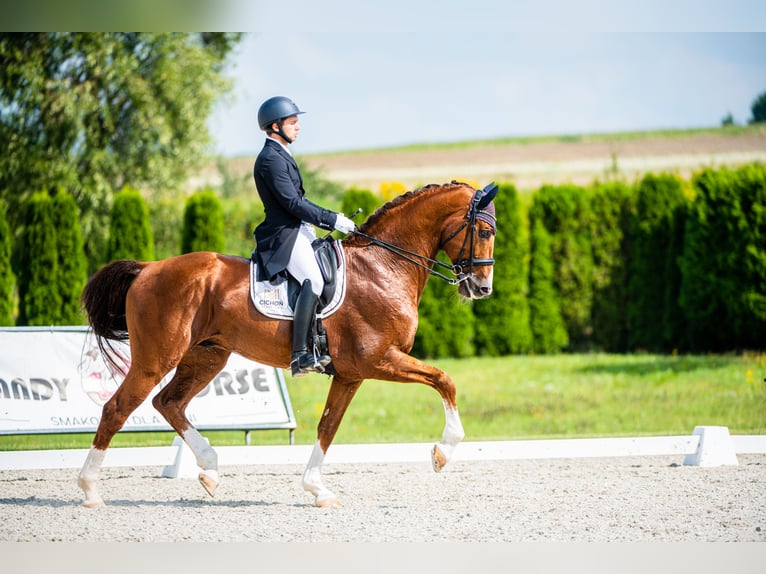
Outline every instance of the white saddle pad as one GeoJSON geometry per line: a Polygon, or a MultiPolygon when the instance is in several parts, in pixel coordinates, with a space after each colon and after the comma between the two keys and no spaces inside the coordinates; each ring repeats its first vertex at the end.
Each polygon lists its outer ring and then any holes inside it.
{"type": "MultiPolygon", "coordinates": [[[[273,282],[258,280],[257,266],[251,259],[250,266],[250,294],[253,304],[260,313],[272,318],[289,320],[293,320],[294,310],[290,304],[288,294],[288,280],[280,277],[273,282]]],[[[341,305],[345,299],[346,277],[346,268],[344,252],[341,244],[336,242],[338,258],[338,264],[336,284],[336,288],[332,298],[326,307],[316,315],[323,319],[333,314],[341,305]]]]}

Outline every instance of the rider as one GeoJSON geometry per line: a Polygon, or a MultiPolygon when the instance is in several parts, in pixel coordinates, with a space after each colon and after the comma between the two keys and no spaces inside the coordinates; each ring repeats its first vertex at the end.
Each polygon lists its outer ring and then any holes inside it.
{"type": "Polygon", "coordinates": [[[300,171],[288,147],[297,137],[299,130],[298,115],[303,113],[290,98],[278,96],[266,100],[260,107],[258,113],[259,127],[268,134],[265,143],[254,164],[254,178],[257,191],[264,206],[265,220],[255,228],[256,252],[262,270],[270,281],[285,269],[302,285],[294,311],[291,363],[292,377],[299,377],[311,371],[322,371],[331,361],[331,357],[323,355],[315,358],[307,343],[310,328],[315,316],[318,299],[324,287],[324,281],[311,244],[316,237],[313,225],[326,230],[336,230],[347,234],[357,228],[347,216],[323,208],[306,199],[300,171]]]}

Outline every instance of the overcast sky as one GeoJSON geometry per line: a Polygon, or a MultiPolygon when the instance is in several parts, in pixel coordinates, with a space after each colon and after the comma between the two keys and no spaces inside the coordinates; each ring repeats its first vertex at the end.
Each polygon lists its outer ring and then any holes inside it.
{"type": "MultiPolygon", "coordinates": [[[[748,121],[753,100],[766,90],[766,33],[632,32],[591,31],[585,26],[564,26],[560,12],[553,27],[530,26],[530,31],[520,31],[517,18],[507,32],[487,15],[465,20],[444,12],[440,23],[419,31],[413,26],[397,26],[395,31],[375,31],[368,27],[341,26],[325,12],[303,13],[295,27],[285,25],[247,35],[228,69],[236,84],[230,101],[220,104],[210,123],[218,152],[228,156],[257,154],[264,140],[255,120],[260,102],[275,94],[291,97],[306,114],[300,117],[302,130],[292,149],[298,154],[382,147],[412,143],[460,141],[508,136],[585,133],[717,126],[728,112],[738,124],[748,121]]],[[[754,3],[752,21],[762,23],[766,3],[754,3]]],[[[746,29],[747,18],[725,23],[724,29],[746,29]]],[[[380,17],[391,18],[390,10],[380,17]]]]}

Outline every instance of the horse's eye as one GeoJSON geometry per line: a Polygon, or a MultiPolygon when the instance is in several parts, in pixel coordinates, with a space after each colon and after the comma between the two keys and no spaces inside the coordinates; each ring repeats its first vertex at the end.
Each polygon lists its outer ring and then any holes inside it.
{"type": "Polygon", "coordinates": [[[483,239],[488,239],[492,236],[492,232],[491,231],[486,229],[483,229],[479,231],[479,237],[483,239]]]}

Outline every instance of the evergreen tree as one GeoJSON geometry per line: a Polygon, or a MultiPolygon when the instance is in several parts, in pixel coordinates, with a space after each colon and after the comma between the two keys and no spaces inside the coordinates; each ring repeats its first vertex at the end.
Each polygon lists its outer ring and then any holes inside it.
{"type": "Polygon", "coordinates": [[[594,331],[594,342],[601,348],[610,352],[626,352],[628,343],[627,300],[629,245],[626,231],[630,218],[633,195],[630,188],[622,182],[614,182],[595,186],[591,199],[592,225],[591,232],[592,236],[591,241],[594,265],[593,282],[594,295],[593,299],[592,320],[594,331]]]}
{"type": "Polygon", "coordinates": [[[635,218],[631,228],[631,252],[628,289],[629,348],[664,352],[682,345],[682,327],[681,312],[677,302],[680,288],[680,271],[676,262],[681,253],[683,237],[682,219],[686,201],[683,192],[681,182],[677,177],[667,174],[658,175],[647,174],[638,185],[636,192],[636,205],[635,218]]]}
{"type": "Polygon", "coordinates": [[[554,284],[554,269],[552,254],[551,238],[542,221],[533,215],[530,219],[531,232],[530,293],[529,299],[531,332],[533,339],[533,350],[538,353],[558,353],[570,343],[562,315],[557,293],[554,284]]]}
{"type": "Polygon", "coordinates": [[[516,188],[511,184],[502,184],[494,201],[498,227],[494,245],[494,255],[493,292],[491,297],[473,302],[473,308],[476,319],[476,346],[478,354],[493,356],[529,352],[532,347],[532,335],[530,329],[530,317],[528,297],[528,277],[527,262],[529,255],[527,236],[522,221],[521,206],[516,188]]]}
{"type": "Polygon", "coordinates": [[[750,124],[761,123],[766,122],[766,92],[763,92],[754,100],[751,106],[752,117],[750,120],[750,124]]]}
{"type": "Polygon", "coordinates": [[[737,227],[739,238],[739,249],[737,253],[740,259],[734,266],[732,270],[740,280],[740,297],[733,300],[735,309],[737,337],[740,342],[740,348],[757,349],[766,349],[766,164],[752,164],[739,167],[736,172],[736,179],[740,203],[740,218],[737,227]]]}
{"type": "Polygon", "coordinates": [[[174,197],[166,196],[162,197],[154,197],[148,205],[153,239],[154,239],[154,253],[157,260],[164,259],[181,254],[179,236],[179,230],[183,230],[183,223],[186,204],[186,198],[178,196],[174,197]]]}
{"type": "Polygon", "coordinates": [[[57,324],[62,325],[79,325],[85,321],[80,310],[80,296],[87,277],[87,266],[80,229],[79,212],[74,198],[61,188],[53,198],[53,223],[56,234],[58,279],[57,284],[62,302],[57,324]]]}
{"type": "Polygon", "coordinates": [[[257,194],[252,193],[248,195],[229,199],[223,204],[227,246],[227,252],[233,254],[245,257],[250,257],[255,245],[253,233],[254,229],[265,218],[263,204],[257,194]]]}
{"type": "Polygon", "coordinates": [[[359,226],[363,222],[382,204],[382,200],[370,191],[365,189],[349,188],[344,195],[341,208],[341,212],[350,217],[356,210],[361,208],[362,212],[353,219],[359,226]]]}
{"type": "Polygon", "coordinates": [[[126,186],[116,195],[111,214],[108,254],[109,260],[132,259],[143,261],[154,260],[153,236],[149,220],[148,208],[143,198],[138,190],[126,186]]]}
{"type": "MultiPolygon", "coordinates": [[[[431,277],[427,283],[419,307],[419,322],[412,353],[416,356],[423,358],[462,357],[472,356],[475,351],[473,336],[474,328],[474,318],[471,306],[457,294],[455,287],[436,277],[431,277]]],[[[450,262],[442,251],[437,258],[444,262],[450,262]]]]}
{"type": "Polygon", "coordinates": [[[60,315],[61,299],[57,283],[58,273],[58,262],[56,232],[53,222],[53,202],[46,192],[38,192],[31,197],[24,211],[23,230],[14,257],[14,265],[18,279],[19,306],[18,325],[50,326],[55,325],[60,315]]]}
{"type": "Polygon", "coordinates": [[[14,300],[14,279],[11,262],[12,246],[12,239],[10,229],[5,216],[6,210],[4,202],[0,199],[0,326],[9,326],[13,325],[14,300]]]}
{"type": "Polygon", "coordinates": [[[764,349],[766,346],[766,164],[751,164],[739,168],[736,173],[736,178],[740,201],[741,215],[737,229],[739,233],[739,255],[741,259],[734,269],[740,278],[740,298],[734,302],[738,312],[736,324],[741,348],[764,349]]]}
{"type": "Polygon", "coordinates": [[[200,251],[211,251],[221,253],[225,251],[224,220],[221,202],[212,190],[204,190],[191,196],[187,201],[184,216],[181,251],[185,253],[200,251]]]}
{"type": "Polygon", "coordinates": [[[592,334],[591,317],[593,298],[593,259],[591,247],[589,201],[587,192],[584,188],[572,185],[552,186],[545,185],[534,195],[532,209],[536,212],[534,217],[544,225],[549,235],[554,277],[554,286],[557,291],[561,315],[564,320],[570,343],[576,347],[588,346],[592,334]]]}
{"type": "Polygon", "coordinates": [[[717,170],[706,169],[695,177],[693,181],[696,192],[686,223],[685,242],[680,264],[682,272],[680,303],[686,318],[691,349],[695,351],[723,351],[749,348],[762,349],[766,338],[766,218],[764,207],[766,203],[766,167],[751,164],[734,171],[725,168],[717,170]]]}

